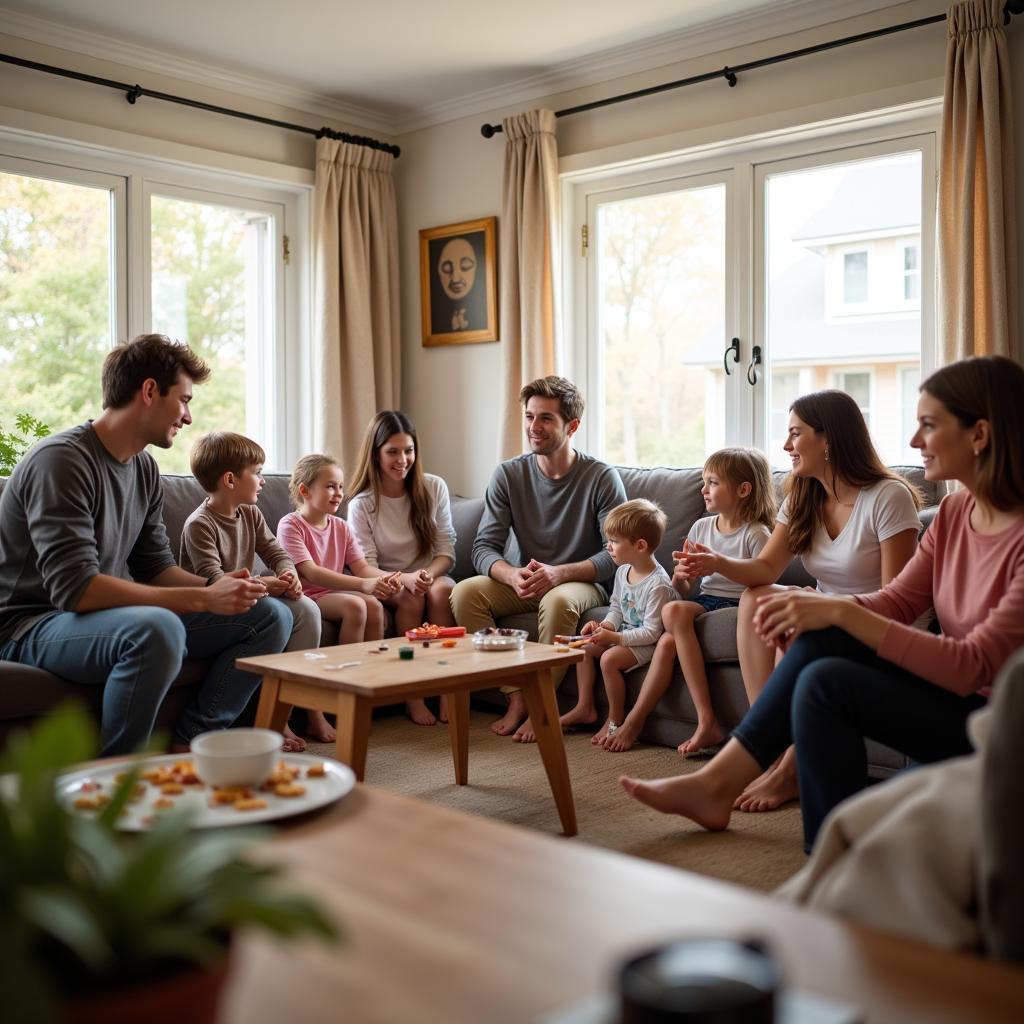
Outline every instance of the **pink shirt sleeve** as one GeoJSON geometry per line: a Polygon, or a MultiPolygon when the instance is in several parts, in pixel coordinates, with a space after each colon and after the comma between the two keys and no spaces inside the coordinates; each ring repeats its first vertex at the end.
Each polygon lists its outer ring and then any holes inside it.
{"type": "Polygon", "coordinates": [[[343,562],[344,566],[350,566],[353,562],[357,562],[365,559],[365,555],[356,538],[355,534],[344,520],[339,517],[335,517],[331,520],[332,528],[339,551],[344,551],[344,557],[343,562]]]}
{"type": "Polygon", "coordinates": [[[901,571],[883,589],[872,594],[855,596],[854,600],[871,611],[900,623],[910,624],[931,607],[933,602],[933,584],[935,553],[935,538],[933,529],[928,529],[924,534],[914,554],[901,571]]]}
{"type": "Polygon", "coordinates": [[[313,556],[307,547],[301,531],[293,518],[295,513],[289,513],[279,521],[277,533],[277,541],[297,566],[301,562],[313,560],[313,556]]]}

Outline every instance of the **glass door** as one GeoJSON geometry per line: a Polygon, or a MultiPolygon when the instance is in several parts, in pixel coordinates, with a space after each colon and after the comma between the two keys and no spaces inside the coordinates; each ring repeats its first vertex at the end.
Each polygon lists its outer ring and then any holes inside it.
{"type": "Polygon", "coordinates": [[[729,345],[738,332],[732,305],[734,290],[730,262],[730,175],[703,175],[591,193],[587,199],[587,340],[586,353],[590,449],[615,465],[701,466],[706,454],[732,439],[744,362],[733,360],[729,345]]]}

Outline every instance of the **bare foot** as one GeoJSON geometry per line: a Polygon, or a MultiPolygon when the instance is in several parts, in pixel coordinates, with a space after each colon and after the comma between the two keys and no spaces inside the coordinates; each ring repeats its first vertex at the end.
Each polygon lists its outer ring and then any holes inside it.
{"type": "Polygon", "coordinates": [[[593,707],[585,708],[578,705],[571,710],[560,717],[559,721],[564,731],[569,730],[578,725],[591,724],[596,720],[597,716],[596,711],[593,707]]]}
{"type": "Polygon", "coordinates": [[[728,827],[731,814],[730,801],[711,788],[699,773],[650,781],[639,780],[624,776],[620,778],[620,783],[629,795],[643,803],[663,813],[674,813],[686,817],[710,831],[720,831],[728,827]]]}
{"type": "Polygon", "coordinates": [[[432,726],[436,724],[436,718],[426,705],[424,699],[415,699],[406,702],[406,714],[415,724],[426,726],[432,726]]]}
{"type": "Polygon", "coordinates": [[[610,719],[606,719],[602,726],[591,739],[591,744],[597,746],[603,746],[608,736],[609,726],[612,724],[610,719]]]}
{"type": "Polygon", "coordinates": [[[628,718],[611,736],[606,735],[602,744],[604,750],[611,752],[624,752],[630,750],[637,741],[643,723],[631,723],[628,718]]]}
{"type": "Polygon", "coordinates": [[[509,702],[508,709],[504,716],[492,723],[490,727],[491,731],[500,736],[513,735],[527,716],[525,702],[520,692],[509,694],[509,702]]]}
{"type": "Polygon", "coordinates": [[[781,761],[771,767],[742,792],[733,805],[735,809],[747,812],[764,812],[774,810],[789,802],[799,799],[799,790],[796,772],[795,759],[786,754],[781,761]]]}
{"type": "Polygon", "coordinates": [[[334,743],[337,738],[336,730],[329,723],[322,712],[309,710],[308,713],[307,736],[321,743],[334,743]]]}
{"type": "Polygon", "coordinates": [[[305,751],[306,747],[306,741],[300,737],[286,724],[283,731],[284,738],[284,742],[282,746],[282,751],[286,753],[299,753],[305,751]]]}
{"type": "Polygon", "coordinates": [[[684,757],[689,755],[698,753],[720,745],[726,739],[726,733],[714,718],[710,723],[698,723],[696,730],[690,738],[679,745],[677,749],[679,754],[684,757]]]}
{"type": "Polygon", "coordinates": [[[536,734],[533,728],[529,717],[528,716],[515,732],[513,736],[514,741],[521,743],[532,743],[536,742],[536,734]]]}
{"type": "Polygon", "coordinates": [[[446,724],[448,723],[447,702],[447,695],[441,695],[439,699],[439,712],[438,717],[439,721],[446,724]]]}

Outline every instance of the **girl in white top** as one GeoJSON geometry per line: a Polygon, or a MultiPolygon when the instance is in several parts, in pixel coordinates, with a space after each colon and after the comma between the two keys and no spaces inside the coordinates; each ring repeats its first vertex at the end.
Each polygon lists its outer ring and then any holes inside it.
{"type": "MultiPolygon", "coordinates": [[[[425,474],[418,459],[418,442],[414,425],[401,411],[381,411],[369,425],[363,440],[352,484],[353,497],[348,507],[348,520],[368,562],[379,569],[399,573],[400,589],[383,601],[393,610],[397,635],[427,622],[440,626],[455,625],[449,600],[455,582],[445,574],[454,566],[455,540],[448,488],[441,478],[425,474]]],[[[435,725],[436,719],[422,699],[406,702],[407,712],[414,722],[424,725],[435,725]]],[[[447,721],[443,698],[440,719],[447,721]]]]}
{"type": "MultiPolygon", "coordinates": [[[[677,748],[684,756],[721,743],[726,735],[717,720],[711,702],[703,653],[694,628],[698,616],[721,608],[738,606],[744,587],[717,573],[706,576],[697,592],[695,580],[686,575],[679,560],[683,552],[674,552],[676,567],[672,581],[683,600],[666,604],[661,611],[665,632],[660,639],[636,702],[622,724],[608,735],[595,737],[593,741],[612,753],[632,749],[647,718],[669,686],[677,658],[697,714],[697,726],[692,736],[677,748]]],[[[694,545],[735,560],[756,557],[768,542],[776,511],[775,493],[768,461],[760,451],[733,446],[713,453],[704,464],[702,494],[710,515],[696,520],[683,543],[684,552],[694,545]]]]}
{"type": "MultiPolygon", "coordinates": [[[[694,577],[716,572],[747,587],[739,604],[737,644],[744,685],[752,705],[774,668],[776,652],[758,637],[753,624],[758,598],[780,588],[773,585],[796,553],[818,582],[818,589],[826,593],[849,594],[876,592],[896,576],[914,553],[920,522],[917,514],[921,497],[907,482],[884,466],[873,445],[861,411],[852,397],[838,390],[824,390],[798,398],[791,407],[785,449],[791,458],[791,472],[785,483],[786,495],[770,540],[756,558],[745,560],[729,559],[699,544],[681,555],[682,571],[694,577]]],[[[734,804],[738,810],[769,811],[799,796],[792,746],[767,772],[747,788],[734,804]]]]}

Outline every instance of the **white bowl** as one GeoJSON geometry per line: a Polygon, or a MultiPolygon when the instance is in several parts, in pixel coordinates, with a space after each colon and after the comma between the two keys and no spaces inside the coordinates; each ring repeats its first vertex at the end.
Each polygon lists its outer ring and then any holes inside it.
{"type": "Polygon", "coordinates": [[[197,774],[204,784],[217,787],[234,786],[256,786],[262,784],[272,772],[282,749],[283,735],[269,729],[237,728],[204,733],[191,740],[191,753],[197,774]]]}
{"type": "Polygon", "coordinates": [[[522,650],[529,635],[526,630],[507,628],[488,627],[472,634],[471,641],[475,648],[483,650],[522,650]]]}

